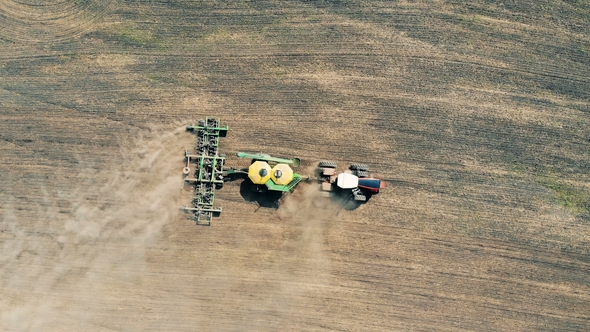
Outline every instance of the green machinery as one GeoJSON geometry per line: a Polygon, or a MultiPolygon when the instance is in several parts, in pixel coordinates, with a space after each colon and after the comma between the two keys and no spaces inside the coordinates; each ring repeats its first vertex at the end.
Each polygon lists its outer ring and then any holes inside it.
{"type": "Polygon", "coordinates": [[[251,159],[251,165],[246,169],[236,169],[230,168],[225,172],[225,176],[237,173],[247,174],[254,185],[252,189],[258,192],[272,191],[289,192],[300,182],[305,178],[294,172],[289,165],[296,167],[300,165],[300,158],[289,159],[274,157],[267,154],[260,153],[254,154],[242,152],[238,152],[236,157],[251,159]]]}
{"type": "Polygon", "coordinates": [[[221,213],[221,207],[214,207],[215,190],[223,188],[223,182],[238,177],[248,177],[253,184],[252,189],[257,192],[273,191],[278,192],[291,192],[300,182],[306,178],[294,172],[290,166],[296,167],[301,164],[298,158],[288,159],[273,157],[267,154],[238,152],[236,157],[250,159],[252,164],[247,168],[225,168],[226,156],[219,153],[219,139],[226,136],[229,129],[228,125],[222,127],[219,118],[208,117],[204,120],[200,120],[195,124],[186,127],[187,131],[196,132],[197,142],[194,155],[185,150],[185,159],[186,165],[183,170],[186,182],[193,183],[193,193],[192,207],[182,206],[183,210],[192,214],[192,218],[197,224],[210,225],[213,217],[221,213]],[[195,166],[194,172],[191,169],[191,165],[195,166]]]}
{"type": "Polygon", "coordinates": [[[197,137],[197,142],[194,155],[185,150],[185,157],[186,165],[183,170],[185,177],[184,181],[192,183],[194,188],[193,193],[192,207],[183,206],[183,211],[192,212],[192,218],[198,224],[210,225],[213,216],[221,213],[221,207],[214,207],[214,203],[215,189],[220,189],[223,185],[224,180],[223,175],[223,170],[225,162],[225,155],[219,153],[218,149],[220,137],[225,137],[229,129],[228,126],[222,127],[219,118],[208,117],[204,120],[200,120],[195,124],[186,127],[187,131],[195,132],[197,137]],[[191,171],[190,167],[191,163],[196,164],[192,179],[190,176],[191,171]]]}

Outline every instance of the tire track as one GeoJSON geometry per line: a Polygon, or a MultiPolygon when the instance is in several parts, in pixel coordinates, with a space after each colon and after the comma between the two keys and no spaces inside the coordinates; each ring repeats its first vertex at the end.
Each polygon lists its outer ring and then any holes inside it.
{"type": "Polygon", "coordinates": [[[77,1],[57,0],[7,0],[0,2],[0,36],[7,40],[31,43],[54,43],[73,39],[92,30],[100,20],[111,12],[119,0],[81,0],[77,1]]]}

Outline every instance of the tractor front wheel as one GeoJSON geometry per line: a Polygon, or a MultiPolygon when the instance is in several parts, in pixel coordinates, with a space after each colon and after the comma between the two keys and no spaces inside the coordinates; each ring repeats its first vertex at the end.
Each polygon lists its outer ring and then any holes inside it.
{"type": "Polygon", "coordinates": [[[356,173],[357,177],[361,178],[365,178],[369,176],[368,172],[364,170],[356,170],[356,173]]]}
{"type": "Polygon", "coordinates": [[[369,171],[369,167],[367,165],[363,164],[358,164],[354,163],[356,164],[351,164],[350,167],[351,170],[356,170],[368,172],[369,171]]]}

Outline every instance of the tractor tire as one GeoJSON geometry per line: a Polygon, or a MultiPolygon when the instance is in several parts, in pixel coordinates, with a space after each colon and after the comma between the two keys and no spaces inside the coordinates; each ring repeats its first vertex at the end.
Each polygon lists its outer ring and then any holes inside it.
{"type": "Polygon", "coordinates": [[[364,202],[368,201],[367,200],[366,196],[362,195],[356,195],[356,193],[353,197],[354,201],[364,202]]]}
{"type": "Polygon", "coordinates": [[[354,163],[356,164],[351,164],[349,168],[352,170],[357,170],[364,171],[368,172],[369,171],[369,167],[367,165],[363,164],[358,164],[354,163]]]}
{"type": "Polygon", "coordinates": [[[365,178],[369,176],[369,173],[367,171],[363,170],[356,170],[356,173],[357,177],[361,178],[365,178]]]}
{"type": "Polygon", "coordinates": [[[335,168],[337,167],[337,163],[336,162],[328,161],[320,161],[318,166],[321,168],[335,168]]]}

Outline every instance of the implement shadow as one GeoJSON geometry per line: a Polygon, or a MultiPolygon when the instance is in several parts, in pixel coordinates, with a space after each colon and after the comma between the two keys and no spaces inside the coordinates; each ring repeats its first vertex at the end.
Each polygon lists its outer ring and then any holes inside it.
{"type": "Polygon", "coordinates": [[[254,202],[260,207],[278,209],[283,192],[271,191],[259,192],[255,191],[256,187],[249,178],[245,178],[240,185],[240,194],[246,202],[254,202]]]}

